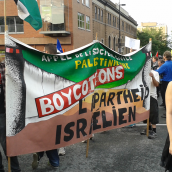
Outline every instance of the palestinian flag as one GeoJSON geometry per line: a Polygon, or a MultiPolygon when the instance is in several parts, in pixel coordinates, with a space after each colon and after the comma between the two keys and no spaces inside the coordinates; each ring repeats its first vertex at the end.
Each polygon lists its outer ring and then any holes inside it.
{"type": "Polygon", "coordinates": [[[38,4],[36,0],[14,0],[17,6],[18,10],[18,16],[23,20],[24,20],[30,24],[35,30],[39,30],[42,26],[42,21],[39,9],[38,4]]]}

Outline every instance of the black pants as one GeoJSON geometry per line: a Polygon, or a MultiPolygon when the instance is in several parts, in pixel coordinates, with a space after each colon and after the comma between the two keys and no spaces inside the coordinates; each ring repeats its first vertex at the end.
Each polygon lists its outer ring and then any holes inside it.
{"type": "Polygon", "coordinates": [[[3,165],[2,164],[2,156],[0,151],[0,172],[5,172],[4,169],[3,165]]]}
{"type": "Polygon", "coordinates": [[[169,82],[165,81],[162,81],[161,88],[161,94],[163,102],[163,103],[165,106],[166,107],[165,99],[165,95],[167,87],[169,82]]]}
{"type": "MultiPolygon", "coordinates": [[[[169,135],[168,135],[166,140],[162,154],[161,159],[162,164],[164,164],[166,161],[169,155],[169,151],[170,143],[169,135]]],[[[170,165],[170,170],[169,171],[171,172],[172,170],[172,161],[170,165]]]]}
{"type": "MultiPolygon", "coordinates": [[[[6,118],[5,114],[0,114],[0,142],[5,154],[6,154],[6,118]]],[[[19,163],[17,158],[16,156],[14,157],[9,158],[11,159],[11,171],[14,172],[20,172],[21,170],[19,166],[19,163]]],[[[2,160],[2,155],[0,154],[0,172],[2,171],[1,169],[3,169],[2,160]]]]}
{"type": "Polygon", "coordinates": [[[169,153],[169,148],[170,144],[169,135],[168,135],[166,140],[162,154],[161,159],[162,162],[165,162],[167,157],[168,157],[169,153]]]}

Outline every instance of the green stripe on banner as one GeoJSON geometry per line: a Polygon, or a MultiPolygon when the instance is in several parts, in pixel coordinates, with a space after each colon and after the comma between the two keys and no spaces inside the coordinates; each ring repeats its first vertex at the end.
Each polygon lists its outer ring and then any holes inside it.
{"type": "Polygon", "coordinates": [[[103,85],[102,85],[97,88],[110,88],[122,85],[126,83],[130,80],[131,81],[140,71],[144,65],[145,64],[146,56],[141,50],[136,53],[130,57],[125,57],[118,54],[99,43],[96,43],[91,46],[74,53],[67,56],[55,56],[46,54],[39,52],[26,48],[22,51],[24,59],[43,70],[60,76],[74,82],[79,82],[87,78],[96,72],[97,68],[98,69],[114,66],[123,65],[124,69],[124,75],[125,75],[124,79],[103,85]],[[124,57],[122,59],[126,58],[125,62],[124,60],[119,60],[120,57],[124,57]],[[54,57],[56,60],[58,61],[54,61],[54,57]]]}

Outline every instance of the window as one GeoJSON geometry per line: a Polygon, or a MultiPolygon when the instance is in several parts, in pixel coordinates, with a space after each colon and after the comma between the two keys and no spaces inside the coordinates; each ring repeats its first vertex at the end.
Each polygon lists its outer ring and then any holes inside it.
{"type": "Polygon", "coordinates": [[[90,30],[90,17],[86,16],[86,29],[89,30],[90,30]]]}
{"type": "Polygon", "coordinates": [[[100,9],[98,7],[98,20],[100,20],[100,9]]]}
{"type": "Polygon", "coordinates": [[[122,30],[124,30],[124,22],[122,20],[122,30]]]}
{"type": "Polygon", "coordinates": [[[85,5],[88,7],[90,7],[90,3],[89,0],[85,0],[85,5]]]}
{"type": "Polygon", "coordinates": [[[84,14],[78,13],[78,28],[83,28],[84,30],[84,14]]]}
{"type": "Polygon", "coordinates": [[[113,16],[113,26],[116,27],[116,17],[113,16]]]}
{"type": "Polygon", "coordinates": [[[112,25],[111,24],[111,14],[108,13],[108,24],[112,25]]]}
{"type": "Polygon", "coordinates": [[[109,20],[110,18],[110,23],[109,23],[111,26],[111,15],[110,13],[110,17],[109,20]]]}
{"type": "Polygon", "coordinates": [[[126,32],[128,32],[128,24],[126,22],[126,32]]]}
{"type": "Polygon", "coordinates": [[[97,7],[95,5],[95,19],[97,19],[97,7]]]}
{"type": "Polygon", "coordinates": [[[117,28],[119,28],[119,19],[117,17],[117,28]]]}
{"type": "Polygon", "coordinates": [[[104,43],[104,40],[102,38],[101,42],[104,43]]]}
{"type": "Polygon", "coordinates": [[[116,47],[115,43],[116,45],[116,38],[114,36],[114,41],[113,46],[114,52],[116,48],[116,47]]]}
{"type": "MultiPolygon", "coordinates": [[[[40,0],[40,9],[41,17],[43,20],[43,24],[42,31],[61,31],[67,29],[65,28],[66,24],[65,21],[65,17],[68,15],[69,11],[70,10],[65,10],[64,1],[51,0],[40,0]]],[[[78,2],[82,2],[80,1],[78,0],[78,2]]]]}
{"type": "Polygon", "coordinates": [[[101,20],[103,23],[103,10],[101,10],[101,20]]]}
{"type": "Polygon", "coordinates": [[[109,35],[109,48],[111,48],[111,37],[109,35]]]}
{"type": "MultiPolygon", "coordinates": [[[[10,17],[7,17],[6,20],[8,27],[8,31],[11,32],[17,33],[24,32],[23,24],[23,20],[21,20],[17,15],[16,17],[14,16],[10,17]]],[[[5,29],[4,24],[4,17],[0,17],[0,32],[4,32],[5,29]]]]}

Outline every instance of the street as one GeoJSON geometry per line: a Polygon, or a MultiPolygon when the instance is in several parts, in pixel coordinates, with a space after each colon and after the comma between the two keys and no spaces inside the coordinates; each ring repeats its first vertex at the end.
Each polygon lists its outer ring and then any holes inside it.
{"type": "MultiPolygon", "coordinates": [[[[51,172],[55,171],[62,172],[121,172],[163,172],[164,170],[159,164],[161,155],[167,134],[167,130],[166,125],[157,125],[157,133],[158,137],[153,140],[148,139],[146,136],[140,135],[140,131],[141,131],[147,127],[139,124],[132,128],[127,127],[118,129],[111,130],[106,132],[95,134],[93,141],[90,141],[89,151],[88,158],[86,158],[86,143],[79,143],[66,147],[66,155],[60,157],[60,164],[59,168],[55,170],[51,168],[48,164],[48,159],[45,155],[41,160],[37,170],[33,170],[36,172],[51,172]]],[[[31,166],[32,160],[32,154],[27,155],[23,155],[19,157],[20,166],[23,172],[29,172],[33,171],[31,166]]],[[[166,111],[162,108],[159,108],[159,117],[160,121],[159,124],[165,124],[166,122],[164,118],[161,118],[161,115],[166,111]]],[[[5,157],[3,153],[3,164],[5,165],[5,169],[7,172],[7,162],[5,157]]],[[[161,104],[161,98],[158,99],[159,104],[161,104]]],[[[0,148],[1,152],[2,150],[1,146],[0,148]]]]}

